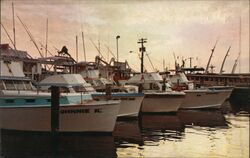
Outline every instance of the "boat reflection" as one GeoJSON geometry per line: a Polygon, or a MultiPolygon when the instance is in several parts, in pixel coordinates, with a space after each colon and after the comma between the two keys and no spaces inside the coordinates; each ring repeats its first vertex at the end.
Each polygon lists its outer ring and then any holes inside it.
{"type": "Polygon", "coordinates": [[[107,157],[117,157],[116,153],[116,149],[114,145],[114,140],[113,136],[109,135],[92,135],[72,134],[52,136],[47,134],[22,133],[11,132],[1,130],[1,148],[2,156],[5,157],[18,158],[22,157],[29,158],[37,157],[41,158],[56,157],[64,158],[62,157],[103,157],[104,155],[107,157]]]}
{"type": "Polygon", "coordinates": [[[144,137],[144,141],[153,141],[166,140],[166,139],[171,141],[172,140],[178,140],[182,139],[182,135],[184,131],[184,125],[179,119],[177,115],[165,114],[142,114],[140,117],[140,125],[143,131],[144,137]]]}
{"type": "Polygon", "coordinates": [[[181,122],[185,124],[186,125],[198,126],[205,127],[227,127],[227,123],[225,118],[221,111],[219,110],[179,110],[177,114],[181,122]]]}
{"type": "Polygon", "coordinates": [[[143,141],[141,131],[139,127],[138,120],[120,120],[122,121],[117,121],[115,127],[113,134],[114,138],[115,138],[115,142],[118,142],[120,145],[125,143],[126,144],[131,143],[141,145],[143,145],[143,141]]]}

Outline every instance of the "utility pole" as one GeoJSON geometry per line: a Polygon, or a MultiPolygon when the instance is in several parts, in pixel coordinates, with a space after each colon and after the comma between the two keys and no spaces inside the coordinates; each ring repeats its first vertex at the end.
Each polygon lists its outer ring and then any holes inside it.
{"type": "Polygon", "coordinates": [[[142,39],[138,39],[140,40],[136,43],[141,44],[141,48],[140,46],[139,50],[142,54],[141,55],[141,73],[145,72],[144,71],[143,69],[144,65],[144,53],[146,50],[146,49],[143,44],[146,43],[147,43],[147,39],[146,39],[140,38],[142,39]]]}

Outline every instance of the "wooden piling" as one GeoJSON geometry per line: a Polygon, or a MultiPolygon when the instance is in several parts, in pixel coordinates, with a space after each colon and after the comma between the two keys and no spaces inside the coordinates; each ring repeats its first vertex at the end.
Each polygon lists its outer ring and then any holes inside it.
{"type": "Polygon", "coordinates": [[[52,86],[51,89],[51,130],[52,134],[54,134],[58,132],[59,130],[59,106],[60,88],[56,86],[52,86]]]}

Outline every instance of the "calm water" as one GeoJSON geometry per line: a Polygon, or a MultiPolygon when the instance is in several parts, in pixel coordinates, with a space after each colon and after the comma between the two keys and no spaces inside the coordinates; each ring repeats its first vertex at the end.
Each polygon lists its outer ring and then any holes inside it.
{"type": "Polygon", "coordinates": [[[47,135],[35,134],[2,132],[1,135],[0,149],[1,157],[7,158],[8,157],[57,157],[118,157],[244,157],[249,158],[249,113],[243,112],[238,112],[222,114],[222,111],[181,111],[174,115],[142,115],[140,119],[136,120],[118,120],[112,137],[109,135],[68,135],[53,137],[47,135]]]}

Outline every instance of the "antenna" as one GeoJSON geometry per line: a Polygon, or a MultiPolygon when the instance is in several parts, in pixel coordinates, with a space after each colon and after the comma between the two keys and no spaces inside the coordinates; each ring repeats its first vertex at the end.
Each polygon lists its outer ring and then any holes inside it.
{"type": "Polygon", "coordinates": [[[14,11],[14,4],[12,1],[12,7],[13,21],[13,29],[14,43],[14,47],[16,51],[16,44],[15,31],[15,24],[14,11]]]}
{"type": "Polygon", "coordinates": [[[217,39],[213,48],[211,51],[212,51],[207,63],[207,67],[206,68],[205,73],[208,73],[208,69],[212,58],[214,53],[214,51],[218,42],[219,39],[217,39]]]}
{"type": "Polygon", "coordinates": [[[231,48],[231,45],[230,45],[223,60],[220,71],[220,75],[221,74],[223,73],[223,69],[227,56],[230,56],[228,54],[231,48]]]}
{"type": "Polygon", "coordinates": [[[46,24],[46,38],[45,51],[45,57],[47,57],[47,53],[48,49],[47,51],[48,39],[48,19],[47,17],[46,24]]]}

